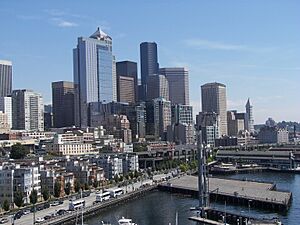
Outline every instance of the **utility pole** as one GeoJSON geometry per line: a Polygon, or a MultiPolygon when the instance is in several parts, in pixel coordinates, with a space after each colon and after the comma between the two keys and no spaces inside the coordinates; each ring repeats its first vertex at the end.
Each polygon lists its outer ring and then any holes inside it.
{"type": "Polygon", "coordinates": [[[198,133],[197,143],[198,157],[198,186],[199,194],[198,192],[199,203],[200,215],[201,217],[205,217],[205,208],[209,205],[208,180],[207,174],[206,155],[206,148],[202,141],[202,133],[200,130],[198,133]]]}

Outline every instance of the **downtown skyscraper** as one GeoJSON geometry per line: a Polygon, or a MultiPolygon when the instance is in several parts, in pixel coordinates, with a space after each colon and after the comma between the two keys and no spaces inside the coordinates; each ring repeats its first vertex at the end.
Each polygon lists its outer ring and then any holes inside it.
{"type": "Polygon", "coordinates": [[[53,124],[55,128],[65,127],[69,127],[74,126],[74,86],[73,82],[63,81],[60,81],[56,82],[52,82],[52,96],[53,118],[53,124]]]}
{"type": "Polygon", "coordinates": [[[147,97],[147,87],[148,77],[152,75],[157,75],[158,73],[159,67],[157,49],[157,44],[154,42],[144,42],[140,44],[140,52],[141,72],[141,87],[140,100],[145,100],[147,97]]]}
{"type": "Polygon", "coordinates": [[[112,38],[98,28],[96,32],[89,37],[79,37],[78,40],[77,47],[73,51],[73,61],[75,96],[75,125],[81,127],[86,127],[89,125],[88,110],[89,103],[98,102],[108,103],[117,100],[116,73],[116,64],[115,59],[112,53],[112,38]]]}
{"type": "Polygon", "coordinates": [[[204,113],[215,113],[219,116],[220,122],[219,126],[220,134],[221,135],[227,135],[227,104],[226,91],[226,87],[224,84],[218,83],[214,82],[216,83],[208,83],[201,86],[202,111],[204,113]]]}
{"type": "Polygon", "coordinates": [[[185,68],[177,67],[174,67],[170,68],[160,68],[159,70],[159,74],[165,76],[168,82],[169,86],[169,100],[173,103],[171,104],[176,104],[189,105],[189,77],[188,70],[185,68]]]}
{"type": "Polygon", "coordinates": [[[5,97],[11,94],[12,90],[12,61],[0,60],[0,97],[5,97]]]}

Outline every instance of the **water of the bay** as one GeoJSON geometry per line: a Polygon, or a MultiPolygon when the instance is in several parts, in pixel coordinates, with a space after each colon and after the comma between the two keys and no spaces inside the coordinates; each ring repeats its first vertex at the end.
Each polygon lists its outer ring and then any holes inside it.
{"type": "MultiPolygon", "coordinates": [[[[118,206],[113,207],[101,212],[96,216],[86,221],[90,225],[99,225],[101,220],[109,221],[113,224],[117,224],[118,219],[123,216],[134,219],[132,220],[139,225],[164,225],[175,224],[176,211],[178,213],[179,225],[195,225],[196,223],[188,220],[188,217],[195,215],[195,212],[192,212],[188,209],[197,205],[197,199],[192,198],[158,191],[155,191],[137,199],[130,201],[118,206]]],[[[300,225],[300,175],[283,173],[262,172],[260,173],[238,174],[227,176],[227,178],[244,179],[268,182],[272,182],[276,184],[278,190],[292,191],[293,195],[293,200],[290,210],[285,214],[278,214],[273,212],[253,209],[250,208],[250,214],[257,217],[261,217],[270,218],[278,216],[284,225],[300,225]]],[[[236,213],[247,214],[249,213],[248,207],[235,206],[227,204],[226,207],[226,211],[231,211],[236,213]]],[[[225,204],[212,202],[212,206],[225,210],[225,204]]]]}

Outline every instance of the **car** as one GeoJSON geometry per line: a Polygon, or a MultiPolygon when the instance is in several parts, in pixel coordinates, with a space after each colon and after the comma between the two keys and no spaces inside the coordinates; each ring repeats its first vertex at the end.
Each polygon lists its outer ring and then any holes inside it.
{"type": "Polygon", "coordinates": [[[22,211],[18,211],[14,216],[14,220],[20,219],[23,215],[23,212],[22,211]]]}
{"type": "Polygon", "coordinates": [[[25,209],[24,211],[23,209],[23,214],[26,215],[30,213],[30,210],[29,209],[25,209]]]}
{"type": "Polygon", "coordinates": [[[6,218],[1,218],[0,220],[0,224],[3,224],[8,222],[10,221],[6,218]]]}
{"type": "Polygon", "coordinates": [[[40,223],[45,221],[45,219],[41,217],[37,217],[35,221],[36,223],[40,223]]]}
{"type": "Polygon", "coordinates": [[[57,211],[57,215],[63,215],[67,213],[67,211],[63,209],[61,209],[57,211]]]}
{"type": "Polygon", "coordinates": [[[53,217],[49,215],[45,215],[47,216],[44,216],[44,220],[48,220],[52,218],[53,217]]]}
{"type": "Polygon", "coordinates": [[[40,205],[36,207],[36,211],[40,211],[44,209],[44,206],[42,205],[40,205]]]}
{"type": "Polygon", "coordinates": [[[46,204],[45,202],[43,206],[44,208],[45,209],[46,209],[50,207],[50,203],[46,202],[46,204]]]}
{"type": "Polygon", "coordinates": [[[52,206],[58,206],[59,205],[59,201],[53,201],[53,202],[49,204],[52,206]]]}
{"type": "Polygon", "coordinates": [[[59,200],[59,205],[61,205],[65,202],[63,200],[59,200]]]}

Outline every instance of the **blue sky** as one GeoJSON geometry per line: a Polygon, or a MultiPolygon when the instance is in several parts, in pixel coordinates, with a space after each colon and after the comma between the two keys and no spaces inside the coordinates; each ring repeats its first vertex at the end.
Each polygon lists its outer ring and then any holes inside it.
{"type": "Polygon", "coordinates": [[[176,0],[137,1],[61,0],[28,0],[24,1],[10,0],[1,0],[0,13],[0,59],[12,60],[14,65],[14,89],[25,88],[30,88],[43,94],[45,103],[51,103],[51,82],[59,80],[72,80],[72,50],[76,45],[78,36],[89,36],[99,26],[113,38],[113,50],[117,60],[133,60],[139,62],[139,44],[143,41],[156,41],[158,45],[160,67],[175,66],[187,66],[190,72],[190,92],[191,102],[196,111],[200,111],[200,96],[199,87],[206,82],[217,81],[227,85],[228,109],[236,109],[242,111],[249,96],[253,103],[256,123],[264,122],[268,117],[272,117],[276,120],[287,120],[300,121],[299,87],[300,83],[300,0],[253,0],[249,1],[239,0],[218,1],[214,0],[190,0],[186,1],[176,0]]]}

